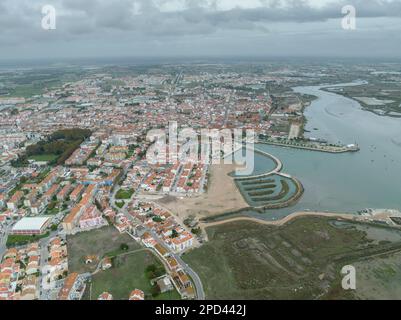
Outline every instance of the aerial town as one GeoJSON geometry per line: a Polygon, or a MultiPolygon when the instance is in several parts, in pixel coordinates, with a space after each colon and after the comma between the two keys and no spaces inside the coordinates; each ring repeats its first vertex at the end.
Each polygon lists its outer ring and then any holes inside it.
{"type": "MultiPolygon", "coordinates": [[[[304,112],[316,98],[311,94],[297,92],[291,88],[303,83],[312,85],[330,77],[310,67],[308,72],[286,66],[264,66],[252,73],[247,66],[209,65],[207,66],[150,66],[144,71],[122,67],[111,70],[105,67],[70,72],[78,79],[66,81],[64,75],[52,85],[40,80],[41,90],[10,94],[18,85],[11,86],[8,94],[6,78],[13,73],[16,84],[23,78],[35,77],[33,72],[6,72],[0,75],[3,93],[0,99],[0,252],[0,299],[9,300],[123,300],[232,298],[210,288],[204,289],[207,273],[198,272],[202,255],[191,257],[213,243],[213,236],[205,227],[211,228],[240,211],[282,209],[296,205],[307,191],[302,180],[283,172],[281,160],[266,151],[258,151],[264,166],[274,165],[276,170],[243,178],[229,175],[236,167],[211,164],[197,157],[187,158],[186,139],[178,140],[177,152],[168,148],[156,153],[174,161],[152,162],[146,156],[155,144],[146,134],[153,129],[165,129],[174,122],[179,129],[192,128],[197,134],[202,129],[222,130],[229,129],[254,130],[258,144],[273,148],[333,156],[359,153],[358,141],[331,141],[306,134],[318,129],[307,129],[304,112]],[[116,275],[121,281],[111,281],[116,275]]],[[[359,221],[376,220],[397,227],[401,215],[393,211],[380,218],[378,212],[370,210],[351,217],[359,221]]],[[[305,257],[296,267],[298,272],[310,258],[305,257]]],[[[291,250],[302,256],[306,249],[298,248],[291,250]]],[[[344,77],[343,70],[336,65],[335,70],[344,77]]],[[[252,245],[244,240],[238,247],[252,245]]],[[[366,67],[366,75],[372,71],[366,67]]]]}
{"type": "MultiPolygon", "coordinates": [[[[218,129],[227,128],[255,129],[257,133],[292,140],[301,136],[303,107],[308,101],[297,95],[286,93],[280,96],[273,96],[264,92],[267,83],[279,84],[289,79],[284,76],[250,76],[233,72],[217,73],[213,71],[184,75],[182,71],[172,76],[169,72],[165,74],[115,77],[108,74],[91,74],[78,81],[64,83],[54,88],[45,88],[43,93],[27,98],[0,97],[3,116],[0,121],[2,151],[1,155],[0,216],[1,232],[0,299],[81,299],[91,278],[91,272],[79,274],[70,270],[68,240],[75,235],[113,226],[120,234],[126,234],[142,247],[150,250],[161,260],[166,269],[161,287],[177,291],[179,297],[189,299],[200,297],[195,288],[193,271],[179,258],[181,254],[198,246],[204,241],[204,235],[195,221],[177,216],[174,212],[154,201],[162,197],[194,198],[206,192],[209,184],[210,167],[196,159],[183,162],[179,156],[176,162],[151,164],[146,159],[146,151],[152,143],[145,138],[149,129],[162,127],[173,121],[181,128],[185,127],[218,129]]],[[[87,260],[97,264],[96,273],[111,267],[110,258],[106,255],[87,260]]],[[[134,287],[126,299],[144,299],[143,290],[134,287]]],[[[100,301],[113,299],[112,294],[106,291],[99,295],[100,301]]]]}
{"type": "MultiPolygon", "coordinates": [[[[292,303],[286,308],[285,301],[318,301],[401,300],[401,0],[33,0],[0,0],[0,305],[2,318],[8,305],[12,316],[58,317],[65,309],[75,316],[97,318],[96,313],[115,317],[126,303],[129,316],[150,319],[256,319],[258,314],[271,315],[275,306],[281,317],[295,310],[292,303]],[[92,304],[82,312],[75,306],[92,304]],[[50,306],[60,305],[53,313],[50,306]]],[[[330,308],[330,314],[344,319],[344,308],[330,308]]],[[[369,312],[369,307],[356,306],[355,310],[369,312]]],[[[305,313],[311,317],[310,302],[305,313]]]]}

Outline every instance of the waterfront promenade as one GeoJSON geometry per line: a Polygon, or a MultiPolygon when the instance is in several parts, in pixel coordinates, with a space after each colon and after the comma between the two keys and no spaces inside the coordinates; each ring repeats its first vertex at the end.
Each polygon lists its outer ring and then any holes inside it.
{"type": "Polygon", "coordinates": [[[354,214],[338,213],[316,212],[296,212],[287,216],[282,219],[273,221],[259,219],[254,217],[244,216],[227,218],[227,219],[209,222],[201,221],[198,225],[203,229],[208,227],[212,227],[234,222],[239,222],[246,221],[258,223],[263,225],[276,226],[280,226],[284,225],[294,219],[301,217],[322,217],[342,219],[356,221],[366,221],[366,217],[360,216],[354,214]]]}
{"type": "Polygon", "coordinates": [[[278,220],[265,220],[254,217],[246,216],[229,217],[225,219],[207,222],[208,221],[200,221],[199,226],[203,229],[210,227],[222,225],[228,223],[246,221],[253,222],[264,225],[275,226],[282,226],[297,218],[306,217],[320,217],[331,218],[340,220],[344,220],[367,223],[378,222],[383,225],[387,225],[390,227],[395,227],[400,228],[400,225],[396,224],[392,219],[401,217],[401,212],[397,210],[377,209],[369,215],[362,215],[350,213],[317,212],[311,212],[303,211],[295,212],[278,220]]]}
{"type": "Polygon", "coordinates": [[[260,178],[280,173],[283,167],[283,164],[281,160],[273,155],[255,148],[245,147],[252,152],[258,153],[263,155],[273,160],[276,165],[276,167],[272,170],[271,171],[256,175],[248,176],[234,176],[235,181],[236,180],[247,180],[251,179],[260,178]]]}
{"type": "Polygon", "coordinates": [[[338,153],[355,152],[359,151],[359,147],[357,146],[350,147],[348,146],[326,145],[321,144],[317,143],[311,143],[308,145],[302,144],[302,142],[295,142],[287,140],[286,142],[275,141],[269,140],[260,139],[257,143],[278,146],[292,148],[328,153],[338,153]]]}

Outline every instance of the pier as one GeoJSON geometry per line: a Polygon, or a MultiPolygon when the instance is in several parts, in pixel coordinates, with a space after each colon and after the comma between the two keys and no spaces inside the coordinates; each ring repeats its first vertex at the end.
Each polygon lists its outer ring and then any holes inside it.
{"type": "Polygon", "coordinates": [[[295,141],[287,140],[283,141],[263,139],[259,139],[258,143],[278,146],[292,148],[307,150],[320,152],[333,153],[337,153],[356,152],[360,150],[359,146],[355,145],[348,145],[346,146],[321,144],[321,143],[309,141],[295,141]]]}
{"type": "Polygon", "coordinates": [[[267,157],[272,159],[275,162],[276,166],[273,170],[258,175],[246,176],[234,176],[233,178],[236,180],[247,180],[251,179],[260,178],[268,176],[279,173],[282,169],[283,168],[283,164],[280,159],[279,159],[273,155],[255,148],[245,147],[246,149],[252,151],[250,152],[255,152],[263,155],[267,157]]]}

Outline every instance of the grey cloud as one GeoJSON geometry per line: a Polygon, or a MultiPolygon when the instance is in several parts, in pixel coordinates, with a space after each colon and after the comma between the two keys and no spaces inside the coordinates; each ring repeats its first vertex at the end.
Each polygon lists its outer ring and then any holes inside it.
{"type": "MultiPolygon", "coordinates": [[[[190,34],[208,34],[219,29],[226,29],[230,30],[260,28],[260,23],[295,22],[299,23],[327,21],[329,19],[338,19],[342,18],[341,9],[344,5],[351,4],[357,8],[357,14],[359,18],[391,17],[401,17],[401,1],[381,0],[345,0],[330,3],[320,8],[311,7],[306,0],[277,0],[265,2],[268,6],[257,8],[236,8],[224,11],[215,10],[215,1],[210,7],[205,7],[205,1],[186,0],[186,10],[171,12],[161,12],[153,2],[148,0],[135,1],[141,5],[143,15],[133,15],[133,1],[126,0],[114,1],[111,5],[99,0],[92,0],[92,9],[83,8],[87,15],[87,19],[93,21],[93,25],[98,28],[106,28],[137,32],[143,35],[160,36],[190,34]]],[[[70,0],[64,0],[63,4],[68,8],[70,0]]],[[[73,7],[79,8],[75,0],[73,7]]]]}
{"type": "MultiPolygon", "coordinates": [[[[249,38],[246,43],[262,49],[262,45],[252,38],[256,35],[268,34],[277,24],[286,31],[299,31],[304,34],[303,39],[296,39],[297,43],[316,41],[319,37],[323,39],[326,25],[335,19],[339,20],[342,16],[341,9],[344,5],[353,4],[357,10],[357,17],[371,19],[397,19],[401,17],[401,0],[335,0],[321,7],[312,7],[307,0],[261,0],[262,6],[258,8],[235,8],[223,11],[217,10],[219,1],[193,0],[185,0],[185,6],[183,10],[163,12],[153,0],[34,0],[0,0],[0,43],[4,50],[0,50],[0,58],[6,55],[19,50],[18,44],[35,47],[36,52],[45,51],[50,47],[60,49],[65,45],[70,51],[73,46],[79,51],[90,43],[92,52],[97,52],[96,48],[106,48],[111,51],[107,44],[113,43],[115,47],[128,47],[128,43],[132,43],[130,47],[145,52],[151,51],[156,42],[158,48],[169,47],[172,52],[181,48],[197,51],[196,47],[211,48],[223,52],[226,47],[235,47],[238,35],[243,39],[249,38]],[[49,32],[41,29],[40,24],[41,16],[41,5],[53,3],[57,10],[57,29],[49,32]],[[314,33],[305,27],[316,22],[317,28],[314,33]],[[221,37],[221,41],[210,41],[212,34],[221,37]],[[134,13],[135,3],[141,7],[140,14],[134,13]]],[[[289,41],[289,36],[270,35],[277,44],[281,41],[289,41]]],[[[337,27],[336,42],[346,37],[339,27],[339,21],[337,27]]],[[[358,32],[353,37],[361,36],[362,41],[368,41],[358,32]]],[[[244,42],[236,45],[243,50],[250,48],[242,48],[244,42]]],[[[170,0],[158,0],[159,3],[168,3],[170,0]]],[[[376,28],[378,33],[380,28],[376,28]]]]}
{"type": "MultiPolygon", "coordinates": [[[[333,2],[320,8],[316,8],[309,5],[308,1],[302,0],[266,0],[261,2],[266,5],[259,8],[234,8],[230,10],[222,11],[216,10],[217,0],[206,6],[207,2],[203,0],[185,0],[186,8],[180,11],[168,12],[162,12],[152,0],[116,0],[112,1],[104,0],[59,0],[54,2],[56,8],[61,12],[58,18],[59,26],[64,34],[69,32],[73,35],[86,34],[93,32],[101,34],[102,30],[109,29],[124,32],[135,32],[142,36],[179,36],[185,34],[209,34],[221,29],[235,30],[240,29],[261,29],[261,24],[283,22],[295,22],[299,23],[327,21],[329,19],[341,19],[341,7],[350,3],[357,8],[357,14],[359,18],[370,17],[401,17],[401,0],[342,0],[333,2]],[[134,2],[140,5],[142,14],[134,15],[134,2]]],[[[26,1],[18,1],[21,5],[21,10],[14,11],[7,13],[7,7],[12,1],[8,0],[1,4],[6,9],[1,16],[0,25],[6,29],[27,29],[29,34],[35,31],[39,32],[38,14],[39,6],[32,6],[26,1]],[[36,17],[36,24],[33,18],[36,17]]],[[[49,1],[40,1],[44,4],[49,1]]]]}

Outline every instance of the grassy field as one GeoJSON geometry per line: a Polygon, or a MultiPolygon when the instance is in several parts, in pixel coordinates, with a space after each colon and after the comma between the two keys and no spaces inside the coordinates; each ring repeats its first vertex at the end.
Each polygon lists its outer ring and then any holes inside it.
{"type": "Polygon", "coordinates": [[[48,154],[44,155],[37,155],[29,157],[29,159],[37,161],[51,161],[56,159],[59,157],[56,155],[51,154],[48,154]]]}
{"type": "Polygon", "coordinates": [[[126,190],[120,189],[116,194],[115,198],[119,200],[125,200],[130,199],[133,193],[133,190],[126,190]]]}
{"type": "Polygon", "coordinates": [[[394,299],[398,300],[401,299],[401,286],[399,285],[401,282],[401,253],[399,252],[392,255],[386,255],[373,259],[369,259],[358,262],[354,265],[357,271],[357,280],[356,278],[357,287],[356,294],[359,299],[381,299],[390,300],[394,299]]]}
{"type": "Polygon", "coordinates": [[[19,85],[13,90],[11,92],[10,96],[15,97],[20,97],[29,98],[35,95],[37,95],[42,94],[43,90],[41,87],[38,87],[30,84],[28,85],[19,85]]]}
{"type": "Polygon", "coordinates": [[[30,236],[26,235],[9,235],[7,238],[6,246],[9,247],[17,246],[20,245],[24,245],[30,243],[35,242],[41,239],[49,236],[49,235],[48,231],[47,233],[40,235],[34,235],[30,236]]]}
{"type": "Polygon", "coordinates": [[[80,145],[81,143],[91,135],[91,131],[87,129],[74,128],[72,129],[66,129],[55,131],[44,139],[34,144],[27,146],[25,153],[18,156],[18,159],[13,160],[11,163],[14,167],[23,167],[29,165],[28,159],[35,159],[48,161],[50,165],[58,165],[63,164],[80,145]]]}
{"type": "Polygon", "coordinates": [[[311,299],[322,298],[338,299],[357,298],[354,294],[341,288],[341,268],[345,265],[356,262],[369,256],[398,248],[401,252],[400,231],[396,231],[397,237],[390,238],[388,229],[368,225],[363,227],[352,225],[346,227],[334,224],[331,219],[306,217],[295,220],[282,227],[268,226],[250,222],[232,223],[206,229],[210,241],[200,248],[194,250],[183,256],[184,260],[198,273],[203,282],[207,298],[212,299],[311,299]]]}
{"type": "Polygon", "coordinates": [[[92,255],[96,255],[101,258],[110,253],[120,250],[121,244],[127,244],[129,247],[128,252],[142,247],[126,234],[121,234],[113,227],[109,226],[103,228],[87,232],[83,232],[72,236],[68,236],[67,240],[68,250],[69,271],[81,273],[94,271],[97,267],[94,265],[85,265],[84,260],[85,256],[92,255]]]}
{"type": "Polygon", "coordinates": [[[117,207],[121,209],[125,204],[125,202],[123,201],[116,201],[115,204],[117,207]]]}
{"type": "MultiPolygon", "coordinates": [[[[91,299],[96,299],[101,293],[106,291],[112,294],[114,300],[127,300],[131,291],[137,288],[145,292],[145,299],[154,299],[151,295],[151,284],[145,273],[146,267],[153,264],[158,265],[162,265],[158,258],[148,251],[139,251],[134,253],[121,256],[115,258],[114,265],[110,270],[102,271],[93,276],[91,292],[91,299]]],[[[179,295],[176,291],[172,291],[160,295],[154,298],[157,299],[180,299],[179,295]]]]}

